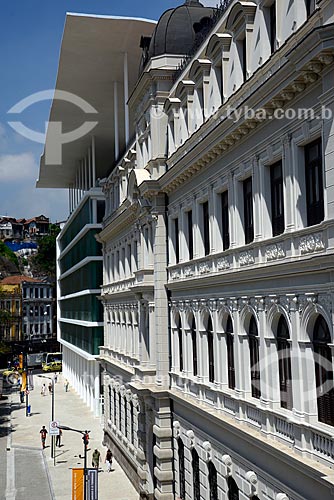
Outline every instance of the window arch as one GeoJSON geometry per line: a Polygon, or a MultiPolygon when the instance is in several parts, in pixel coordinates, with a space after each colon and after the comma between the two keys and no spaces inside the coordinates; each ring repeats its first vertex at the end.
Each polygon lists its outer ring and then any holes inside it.
{"type": "Polygon", "coordinates": [[[278,322],[277,329],[277,344],[278,354],[279,372],[280,394],[281,407],[291,410],[293,401],[292,396],[292,387],[291,364],[290,344],[289,341],[290,337],[288,325],[284,316],[281,315],[278,322]]]}
{"type": "Polygon", "coordinates": [[[118,396],[119,402],[119,409],[118,407],[119,413],[119,428],[121,431],[122,425],[122,396],[120,392],[119,393],[119,398],[118,396]]]}
{"type": "Polygon", "coordinates": [[[134,444],[134,407],[132,399],[130,402],[130,434],[131,432],[130,437],[131,444],[134,444]]]}
{"type": "Polygon", "coordinates": [[[217,471],[213,463],[210,461],[208,464],[208,470],[209,490],[209,495],[210,500],[218,500],[218,496],[217,475],[217,471]]]}
{"type": "Polygon", "coordinates": [[[206,330],[207,332],[208,352],[209,374],[209,382],[214,382],[215,373],[214,372],[214,350],[213,329],[211,316],[209,316],[207,322],[207,326],[206,330]]]}
{"type": "Polygon", "coordinates": [[[315,323],[313,331],[313,345],[315,361],[315,369],[317,392],[317,397],[318,417],[319,421],[329,425],[334,425],[334,398],[333,379],[332,356],[331,348],[328,346],[331,342],[331,335],[327,324],[324,318],[320,314],[315,323]]]}
{"type": "Polygon", "coordinates": [[[228,479],[227,484],[228,482],[228,500],[239,500],[239,489],[234,479],[230,476],[228,479]]]}
{"type": "Polygon", "coordinates": [[[192,460],[193,480],[193,486],[194,500],[200,500],[200,474],[199,461],[199,457],[197,451],[193,448],[191,453],[192,455],[192,460]]]}
{"type": "Polygon", "coordinates": [[[231,389],[235,389],[235,376],[234,353],[234,348],[233,327],[232,320],[230,314],[227,320],[225,333],[226,337],[227,352],[228,372],[228,387],[231,389]]]}
{"type": "Polygon", "coordinates": [[[191,327],[191,335],[192,345],[193,365],[193,374],[195,377],[198,373],[198,367],[197,348],[197,341],[196,324],[194,316],[192,316],[191,327]]]}
{"type": "Polygon", "coordinates": [[[249,340],[250,358],[251,382],[251,386],[252,396],[259,399],[261,397],[260,382],[259,356],[258,328],[254,316],[252,315],[249,323],[248,336],[249,340]]]}
{"type": "Polygon", "coordinates": [[[179,315],[178,314],[177,321],[177,333],[178,337],[179,353],[179,371],[182,372],[183,370],[183,345],[182,330],[181,319],[179,315]]]}
{"type": "Polygon", "coordinates": [[[181,439],[179,437],[178,442],[178,449],[179,471],[179,490],[180,498],[181,500],[185,500],[185,466],[184,449],[184,445],[181,439]]]}

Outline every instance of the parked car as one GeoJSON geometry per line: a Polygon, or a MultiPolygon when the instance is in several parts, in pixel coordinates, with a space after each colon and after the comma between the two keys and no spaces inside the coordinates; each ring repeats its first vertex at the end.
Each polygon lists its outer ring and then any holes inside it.
{"type": "Polygon", "coordinates": [[[62,363],[58,361],[54,361],[43,365],[43,366],[42,370],[45,372],[57,372],[62,371],[62,363]]]}

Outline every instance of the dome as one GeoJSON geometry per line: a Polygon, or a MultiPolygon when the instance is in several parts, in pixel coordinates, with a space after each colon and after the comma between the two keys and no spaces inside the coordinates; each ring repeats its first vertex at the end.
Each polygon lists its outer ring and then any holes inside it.
{"type": "Polygon", "coordinates": [[[202,30],[211,25],[211,18],[215,10],[214,8],[205,7],[197,0],[187,0],[184,4],[173,9],[167,10],[161,17],[156,27],[149,45],[148,58],[166,54],[185,55],[190,52],[202,30]]]}

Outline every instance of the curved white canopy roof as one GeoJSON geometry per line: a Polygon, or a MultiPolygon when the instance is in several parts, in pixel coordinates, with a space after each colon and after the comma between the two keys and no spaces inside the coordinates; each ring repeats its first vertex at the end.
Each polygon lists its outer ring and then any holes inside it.
{"type": "MultiPolygon", "coordinates": [[[[141,55],[140,42],[141,36],[150,36],[157,22],[144,19],[67,13],[60,55],[56,90],[70,92],[84,100],[98,112],[93,114],[88,114],[72,103],[57,99],[52,100],[49,122],[61,122],[62,133],[73,131],[88,121],[99,122],[93,131],[78,139],[62,146],[62,161],[60,165],[50,163],[48,152],[55,140],[54,128],[49,124],[46,137],[45,151],[41,159],[39,178],[36,187],[49,188],[66,188],[74,182],[78,163],[86,154],[91,143],[91,136],[94,135],[96,147],[96,177],[105,177],[115,159],[115,134],[114,103],[115,81],[117,90],[117,116],[120,153],[125,146],[125,99],[124,84],[128,83],[128,95],[130,95],[137,81],[141,55]]],[[[133,129],[130,115],[129,119],[131,136],[133,129]]]]}

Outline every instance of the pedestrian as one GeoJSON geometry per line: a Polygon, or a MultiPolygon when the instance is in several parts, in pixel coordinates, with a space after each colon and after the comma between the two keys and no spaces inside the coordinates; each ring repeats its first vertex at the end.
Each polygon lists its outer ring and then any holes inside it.
{"type": "Polygon", "coordinates": [[[49,394],[51,395],[53,391],[52,382],[50,382],[48,386],[49,394]]]}
{"type": "Polygon", "coordinates": [[[105,461],[105,462],[107,466],[107,472],[109,472],[111,471],[112,461],[112,457],[113,457],[112,453],[110,449],[108,449],[106,454],[105,461]]]}
{"type": "Polygon", "coordinates": [[[25,390],[24,392],[21,388],[20,393],[20,402],[23,403],[24,403],[25,390]]]}
{"type": "Polygon", "coordinates": [[[62,431],[63,430],[59,429],[59,433],[56,437],[56,446],[61,447],[61,445],[62,431]]]}
{"type": "Polygon", "coordinates": [[[100,455],[100,451],[99,453],[98,449],[95,449],[92,456],[92,467],[96,468],[98,471],[100,460],[101,460],[100,455]]]}
{"type": "Polygon", "coordinates": [[[44,382],[41,388],[41,395],[44,396],[46,395],[46,386],[44,382]]]}
{"type": "Polygon", "coordinates": [[[48,431],[46,429],[44,425],[43,425],[41,430],[40,431],[42,446],[43,449],[45,449],[45,444],[48,431]]]}
{"type": "Polygon", "coordinates": [[[58,376],[57,371],[54,375],[54,383],[57,383],[58,379],[58,376]]]}
{"type": "Polygon", "coordinates": [[[65,392],[68,392],[69,384],[68,380],[66,379],[65,378],[64,386],[65,392]]]}

